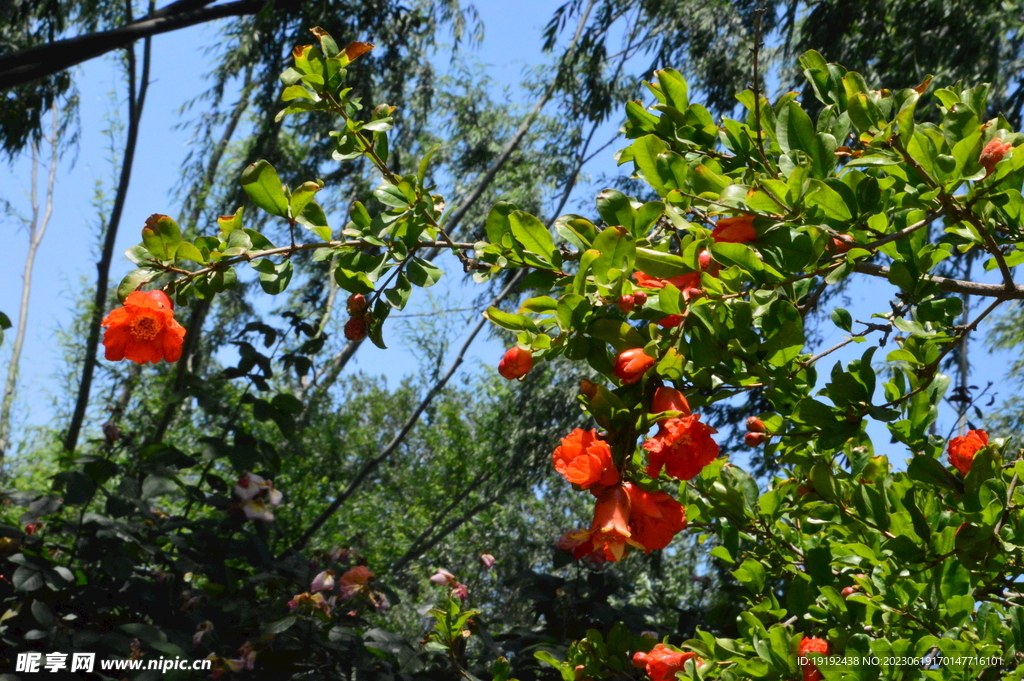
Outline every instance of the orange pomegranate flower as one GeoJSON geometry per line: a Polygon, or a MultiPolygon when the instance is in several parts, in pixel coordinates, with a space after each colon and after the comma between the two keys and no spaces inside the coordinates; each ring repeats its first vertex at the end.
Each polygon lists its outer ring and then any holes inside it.
{"type": "Polygon", "coordinates": [[[800,665],[804,681],[822,681],[824,677],[813,661],[807,657],[807,653],[819,653],[823,655],[828,655],[829,651],[829,646],[827,641],[823,639],[804,636],[798,644],[798,657],[807,660],[800,665]]]}
{"type": "Polygon", "coordinates": [[[699,422],[700,415],[694,414],[688,416],[667,420],[661,424],[658,434],[644,442],[642,447],[649,452],[648,475],[654,478],[658,477],[663,467],[669,476],[682,480],[691,480],[707,465],[717,458],[719,451],[719,445],[710,436],[718,431],[714,428],[699,422]]]}
{"type": "Polygon", "coordinates": [[[623,557],[627,544],[643,549],[632,537],[629,529],[630,507],[630,499],[622,485],[614,485],[603,490],[598,498],[591,527],[587,531],[571,533],[568,539],[581,541],[574,550],[573,555],[578,559],[593,553],[599,553],[608,561],[618,561],[623,557]]]}
{"type": "Polygon", "coordinates": [[[646,553],[665,548],[679,531],[685,528],[687,523],[683,506],[671,496],[663,491],[648,492],[633,483],[623,483],[630,500],[630,513],[629,528],[633,539],[644,548],[646,553]]]}
{"type": "Polygon", "coordinates": [[[948,449],[949,461],[964,477],[970,471],[974,457],[979,450],[988,445],[988,436],[985,430],[971,430],[966,435],[954,438],[949,442],[948,449]]]}
{"type": "Polygon", "coordinates": [[[659,289],[664,288],[666,284],[671,284],[681,291],[692,288],[699,288],[701,281],[699,272],[684,274],[665,279],[651,276],[641,271],[635,271],[633,276],[639,286],[643,288],[654,289],[659,289]]]}
{"type": "Polygon", "coordinates": [[[756,239],[757,235],[753,226],[754,216],[748,215],[742,215],[737,217],[719,219],[711,234],[712,238],[719,243],[748,243],[756,239]]]}
{"type": "Polygon", "coordinates": [[[554,468],[568,481],[585,489],[596,485],[605,487],[616,484],[619,480],[619,474],[613,463],[611,449],[605,441],[598,438],[595,430],[585,431],[581,429],[574,429],[569,435],[561,440],[562,445],[555,449],[552,456],[554,468]]]}
{"type": "Polygon", "coordinates": [[[637,652],[632,659],[633,666],[641,669],[645,669],[651,681],[674,681],[677,672],[683,671],[685,662],[690,659],[694,659],[697,664],[701,663],[700,658],[694,652],[684,652],[673,650],[663,644],[659,643],[649,653],[637,652]]]}
{"type": "Polygon", "coordinates": [[[146,292],[136,291],[129,294],[122,307],[111,311],[102,322],[102,326],[107,327],[103,341],[106,359],[112,361],[127,359],[142,364],[149,362],[156,363],[163,359],[169,362],[176,362],[181,356],[185,330],[174,318],[173,305],[168,296],[160,290],[146,292]]]}

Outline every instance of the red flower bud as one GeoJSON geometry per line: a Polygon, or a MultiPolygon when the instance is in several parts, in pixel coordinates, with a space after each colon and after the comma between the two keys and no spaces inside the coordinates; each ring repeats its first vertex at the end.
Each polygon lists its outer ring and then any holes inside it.
{"type": "Polygon", "coordinates": [[[347,308],[350,315],[357,316],[366,311],[368,304],[365,297],[361,294],[353,294],[348,299],[347,304],[347,308]]]}
{"type": "Polygon", "coordinates": [[[755,417],[748,417],[746,421],[746,427],[748,431],[753,432],[763,433],[766,429],[764,424],[759,418],[755,417]]]}
{"type": "Polygon", "coordinates": [[[683,297],[686,302],[689,302],[698,298],[704,295],[704,291],[699,288],[692,287],[684,290],[682,292],[683,297]]]}
{"type": "Polygon", "coordinates": [[[646,304],[648,298],[648,294],[644,291],[640,290],[633,293],[633,300],[637,307],[641,307],[646,304]]]}
{"type": "Polygon", "coordinates": [[[627,294],[620,297],[616,304],[622,312],[628,314],[634,309],[635,303],[635,296],[627,294]]]}
{"type": "Polygon", "coordinates": [[[842,589],[841,593],[844,598],[856,593],[857,589],[851,586],[852,587],[846,587],[842,589]]]}
{"type": "Polygon", "coordinates": [[[681,315],[671,314],[665,317],[656,324],[664,328],[673,328],[677,327],[681,324],[683,319],[681,315]]]}
{"type": "Polygon", "coordinates": [[[698,260],[699,266],[701,271],[708,271],[714,262],[710,253],[706,248],[700,252],[698,256],[698,260]]]}
{"type": "Polygon", "coordinates": [[[746,445],[750,447],[756,447],[761,445],[767,440],[767,436],[761,432],[748,432],[744,438],[746,445]]]}
{"type": "Polygon", "coordinates": [[[347,340],[354,342],[358,342],[364,340],[367,334],[367,323],[365,319],[361,317],[352,317],[346,322],[344,329],[344,335],[347,340]]]}
{"type": "Polygon", "coordinates": [[[626,385],[638,382],[644,374],[648,370],[655,364],[655,359],[647,355],[642,348],[633,348],[621,352],[616,359],[613,373],[626,385]]]}
{"type": "MultiPolygon", "coordinates": [[[[675,389],[666,387],[659,387],[655,392],[652,400],[651,409],[652,413],[659,413],[669,411],[676,411],[681,413],[680,416],[688,416],[692,413],[685,396],[679,391],[675,389]]],[[[659,424],[668,419],[659,419],[659,424]]]]}
{"type": "Polygon", "coordinates": [[[986,177],[990,176],[994,171],[994,166],[1003,159],[1007,152],[1013,148],[1011,144],[1004,143],[997,138],[990,141],[986,146],[980,155],[979,162],[986,170],[986,177]]]}
{"type": "Polygon", "coordinates": [[[598,394],[598,388],[596,384],[587,379],[582,379],[580,386],[581,393],[589,400],[593,400],[598,394]]]}
{"type": "Polygon", "coordinates": [[[533,358],[530,352],[519,347],[515,346],[507,351],[499,362],[498,369],[500,375],[509,380],[522,378],[532,369],[533,363],[533,358]]]}

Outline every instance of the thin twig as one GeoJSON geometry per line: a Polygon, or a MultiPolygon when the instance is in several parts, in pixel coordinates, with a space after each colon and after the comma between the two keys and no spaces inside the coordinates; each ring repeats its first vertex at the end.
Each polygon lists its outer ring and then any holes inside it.
{"type": "MultiPolygon", "coordinates": [[[[464,360],[465,354],[480,332],[489,321],[482,317],[467,337],[445,375],[441,377],[427,393],[384,449],[370,460],[366,461],[342,492],[333,501],[313,522],[291,546],[288,552],[292,553],[302,550],[316,533],[352,495],[365,479],[393,454],[418,421],[420,416],[453,376],[464,360]]],[[[512,292],[527,270],[521,270],[514,275],[506,286],[492,301],[491,305],[497,305],[512,292]]]]}

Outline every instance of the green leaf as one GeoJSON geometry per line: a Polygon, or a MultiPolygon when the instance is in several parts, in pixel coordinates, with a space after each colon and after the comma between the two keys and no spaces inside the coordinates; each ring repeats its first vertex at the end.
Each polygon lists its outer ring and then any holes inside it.
{"type": "Polygon", "coordinates": [[[820,207],[827,217],[845,222],[853,218],[848,206],[839,193],[820,180],[812,179],[804,200],[808,205],[820,207]]]}
{"type": "Polygon", "coordinates": [[[852,332],[852,316],[845,308],[834,308],[830,315],[832,321],[840,328],[848,332],[852,332]]]}
{"type": "Polygon", "coordinates": [[[443,274],[442,270],[431,262],[418,257],[413,257],[406,267],[406,273],[410,282],[415,285],[425,288],[432,286],[440,279],[443,274]]]}
{"type": "Polygon", "coordinates": [[[409,280],[405,274],[400,274],[397,279],[394,287],[385,290],[384,295],[390,305],[397,310],[403,310],[410,297],[412,288],[409,280]]]}
{"type": "Polygon", "coordinates": [[[730,572],[734,577],[754,594],[760,594],[764,586],[765,580],[765,571],[763,566],[759,562],[748,559],[743,562],[737,570],[730,572]]]}
{"type": "Polygon", "coordinates": [[[634,162],[646,181],[661,196],[665,196],[670,190],[662,180],[659,171],[657,160],[659,155],[669,149],[664,141],[653,135],[646,135],[634,141],[631,147],[634,162]]]}
{"type": "Polygon", "coordinates": [[[491,209],[486,220],[485,227],[487,238],[490,243],[497,244],[509,248],[513,245],[511,239],[504,238],[511,235],[511,228],[509,216],[517,208],[514,204],[507,202],[498,202],[491,209]]]}
{"type": "Polygon", "coordinates": [[[220,216],[216,219],[221,233],[221,240],[226,240],[229,234],[236,229],[241,229],[243,225],[242,219],[244,210],[244,207],[239,207],[233,215],[220,216]]]}
{"type": "Polygon", "coordinates": [[[669,278],[694,272],[695,268],[688,265],[686,261],[680,256],[642,247],[636,247],[634,265],[637,270],[658,278],[669,278]]]}
{"type": "Polygon", "coordinates": [[[319,183],[311,181],[307,181],[302,184],[292,192],[289,200],[290,212],[293,217],[301,215],[303,210],[321,188],[319,183]]]}
{"type": "Polygon", "coordinates": [[[680,112],[684,111],[689,107],[688,90],[688,85],[685,79],[676,69],[666,68],[655,72],[659,84],[666,98],[666,103],[680,112]]]}
{"type": "Polygon", "coordinates": [[[16,590],[29,592],[37,590],[44,585],[44,579],[42,575],[36,568],[24,565],[16,569],[12,577],[12,585],[16,590]]]}
{"type": "Polygon", "coordinates": [[[241,183],[243,188],[254,204],[270,214],[284,218],[288,217],[289,202],[284,192],[278,173],[266,160],[259,160],[245,168],[242,174],[241,183]]]}
{"type": "Polygon", "coordinates": [[[260,285],[267,294],[277,295],[283,292],[289,284],[293,273],[293,267],[291,260],[287,259],[276,265],[270,259],[261,259],[251,263],[251,266],[259,272],[260,285]]]}
{"type": "Polygon", "coordinates": [[[597,195],[597,207],[602,219],[608,227],[621,226],[632,232],[635,218],[635,212],[628,197],[620,191],[613,189],[604,189],[597,195]]]}
{"type": "Polygon", "coordinates": [[[201,264],[205,264],[206,261],[201,251],[191,243],[182,241],[176,249],[175,258],[183,260],[187,260],[201,264]]]}
{"type": "Polygon", "coordinates": [[[786,152],[796,149],[806,152],[813,157],[816,146],[815,128],[810,118],[797,102],[791,100],[783,106],[777,117],[776,132],[780,147],[786,152]]]}
{"type": "Polygon", "coordinates": [[[332,233],[323,210],[317,202],[311,200],[306,203],[301,213],[294,217],[296,221],[310,231],[314,233],[324,241],[330,241],[332,238],[332,233]]]}
{"type": "Polygon", "coordinates": [[[918,481],[940,486],[948,489],[955,490],[959,489],[959,484],[955,477],[937,460],[929,456],[913,456],[907,469],[907,473],[910,478],[918,481]]]}
{"type": "Polygon", "coordinates": [[[117,293],[119,301],[123,303],[129,295],[154,278],[158,276],[161,272],[157,270],[149,268],[138,268],[128,273],[122,280],[118,286],[117,293]]]}
{"type": "Polygon", "coordinates": [[[543,223],[536,217],[523,211],[515,210],[510,213],[508,217],[512,233],[517,242],[528,252],[536,256],[545,264],[560,268],[561,262],[561,256],[555,247],[550,233],[543,223]]]}
{"type": "Polygon", "coordinates": [[[519,331],[527,330],[536,333],[538,330],[534,322],[524,315],[508,313],[492,306],[484,312],[484,316],[493,323],[508,330],[519,331]]]}
{"type": "Polygon", "coordinates": [[[183,241],[180,229],[175,221],[167,215],[154,214],[148,218],[142,231],[142,238],[146,248],[153,256],[160,260],[165,261],[173,259],[178,246],[183,241]]]}
{"type": "Polygon", "coordinates": [[[595,273],[606,271],[612,267],[621,271],[632,271],[636,252],[635,241],[626,228],[617,226],[607,228],[601,231],[595,240],[593,245],[595,249],[601,252],[601,257],[594,263],[595,273]]]}

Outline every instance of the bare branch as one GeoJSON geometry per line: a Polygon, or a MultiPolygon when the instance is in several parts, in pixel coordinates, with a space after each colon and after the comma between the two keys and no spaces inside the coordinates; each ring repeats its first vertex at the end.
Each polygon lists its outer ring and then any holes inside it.
{"type": "MultiPolygon", "coordinates": [[[[1017,299],[1024,299],[1024,286],[1017,285],[1008,291],[1005,285],[989,284],[955,279],[938,276],[930,276],[930,281],[938,285],[941,290],[972,295],[1000,298],[1004,300],[1017,299]]],[[[861,273],[883,278],[888,278],[889,268],[884,266],[870,263],[858,262],[855,266],[855,271],[861,273]]]]}
{"type": "Polygon", "coordinates": [[[3,474],[2,462],[9,443],[10,431],[10,418],[18,378],[20,359],[26,334],[34,264],[36,256],[52,215],[55,180],[59,154],[58,131],[58,121],[56,103],[51,106],[52,118],[52,136],[48,141],[51,147],[44,208],[40,217],[37,187],[37,178],[39,161],[38,157],[39,149],[37,144],[32,146],[31,181],[31,196],[32,216],[29,228],[29,242],[23,272],[23,282],[17,327],[0,407],[0,478],[3,474]]]}

